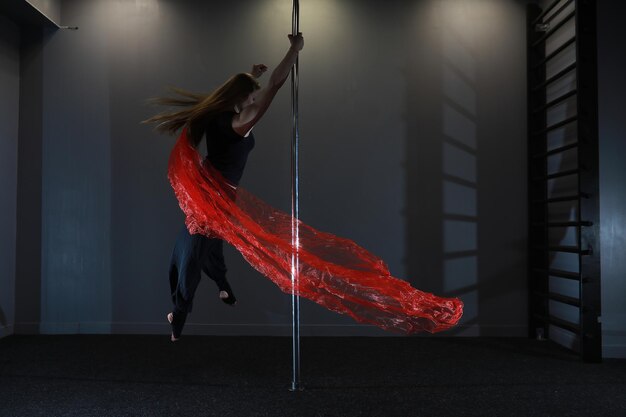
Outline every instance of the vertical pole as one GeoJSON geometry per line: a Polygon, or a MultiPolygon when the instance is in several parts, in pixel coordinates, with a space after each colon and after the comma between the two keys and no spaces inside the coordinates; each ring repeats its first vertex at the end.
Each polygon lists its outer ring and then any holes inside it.
{"type": "MultiPolygon", "coordinates": [[[[292,145],[291,178],[292,212],[292,246],[294,249],[292,253],[292,269],[291,273],[292,283],[292,336],[293,354],[292,358],[293,372],[292,384],[290,390],[295,391],[302,390],[300,379],[300,332],[299,323],[300,308],[299,297],[297,294],[299,275],[299,226],[297,221],[299,218],[299,137],[298,114],[298,60],[297,58],[291,72],[292,94],[293,132],[292,145]]],[[[299,0],[293,0],[292,23],[292,34],[296,36],[299,32],[299,0]]]]}

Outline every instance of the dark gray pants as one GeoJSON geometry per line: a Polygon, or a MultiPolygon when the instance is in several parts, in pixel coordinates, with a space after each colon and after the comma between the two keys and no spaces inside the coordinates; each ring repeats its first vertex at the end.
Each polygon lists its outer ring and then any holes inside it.
{"type": "Polygon", "coordinates": [[[223,240],[210,238],[199,234],[191,235],[184,224],[178,235],[171,259],[169,271],[169,278],[173,304],[176,311],[188,313],[192,311],[193,299],[203,272],[215,281],[220,291],[223,290],[232,295],[232,291],[226,278],[227,269],[224,261],[223,250],[223,240]]]}

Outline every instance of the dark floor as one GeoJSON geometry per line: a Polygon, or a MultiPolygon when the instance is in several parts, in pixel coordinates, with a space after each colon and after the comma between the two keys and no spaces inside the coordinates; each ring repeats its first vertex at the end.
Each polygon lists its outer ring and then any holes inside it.
{"type": "Polygon", "coordinates": [[[302,372],[303,392],[290,392],[291,370],[291,339],[267,337],[185,337],[175,344],[168,341],[167,336],[12,336],[0,340],[0,416],[295,416],[626,416],[626,360],[606,360],[601,364],[584,364],[552,344],[526,339],[458,338],[302,338],[302,372]]]}

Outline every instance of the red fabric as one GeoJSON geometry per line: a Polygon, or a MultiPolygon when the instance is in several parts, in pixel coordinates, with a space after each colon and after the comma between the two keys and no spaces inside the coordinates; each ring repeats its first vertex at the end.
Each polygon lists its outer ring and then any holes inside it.
{"type": "MultiPolygon", "coordinates": [[[[456,324],[462,316],[463,304],[458,298],[443,298],[413,288],[408,282],[392,277],[384,262],[352,241],[320,231],[298,221],[300,239],[298,276],[295,293],[319,304],[332,311],[348,315],[358,322],[372,324],[387,330],[410,334],[425,330],[433,333],[448,329],[456,324]]],[[[292,242],[292,216],[275,209],[240,187],[235,191],[215,168],[203,162],[201,156],[187,139],[186,131],[183,131],[170,155],[168,176],[181,208],[186,216],[186,224],[190,232],[221,238],[233,245],[255,269],[270,279],[285,293],[292,294],[292,254],[295,246],[292,242]]]]}

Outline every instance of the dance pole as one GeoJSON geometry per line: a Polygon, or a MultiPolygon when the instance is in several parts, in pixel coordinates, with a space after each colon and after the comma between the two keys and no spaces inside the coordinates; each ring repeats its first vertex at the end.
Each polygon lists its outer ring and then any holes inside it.
{"type": "MultiPolygon", "coordinates": [[[[296,249],[292,251],[292,268],[291,272],[292,286],[292,328],[293,376],[290,391],[299,391],[303,389],[300,380],[300,303],[299,296],[295,293],[298,287],[299,275],[299,226],[297,222],[299,218],[299,137],[298,114],[298,60],[297,58],[291,72],[292,94],[292,106],[293,124],[291,174],[292,218],[292,247],[296,249]]],[[[299,0],[293,0],[292,23],[292,34],[296,36],[299,32],[299,0]]]]}

